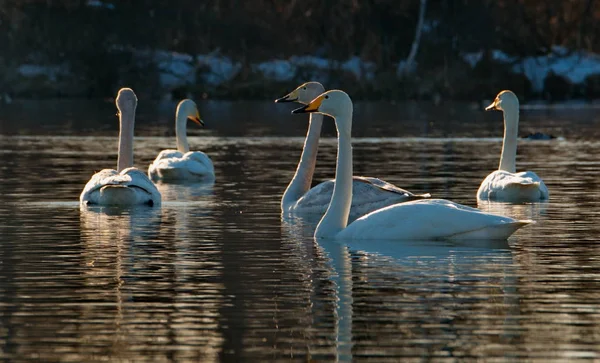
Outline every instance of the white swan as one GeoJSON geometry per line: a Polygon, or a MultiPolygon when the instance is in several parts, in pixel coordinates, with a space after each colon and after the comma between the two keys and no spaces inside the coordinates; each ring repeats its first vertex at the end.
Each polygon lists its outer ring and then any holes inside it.
{"type": "Polygon", "coordinates": [[[429,240],[436,239],[506,239],[519,228],[531,223],[531,221],[521,221],[506,217],[482,212],[482,211],[445,200],[437,199],[412,201],[393,205],[370,213],[347,225],[352,196],[352,159],[351,130],[353,106],[350,97],[344,92],[337,89],[323,93],[304,107],[291,111],[295,113],[317,112],[334,117],[338,133],[338,152],[334,190],[329,207],[316,228],[315,238],[328,238],[348,240],[357,239],[429,240]]]}
{"type": "Polygon", "coordinates": [[[492,104],[485,109],[486,111],[494,109],[503,111],[504,117],[504,132],[503,145],[500,160],[499,170],[497,170],[488,175],[481,184],[478,190],[477,195],[478,200],[490,200],[510,202],[530,202],[549,199],[549,194],[548,189],[540,177],[533,172],[529,171],[516,173],[516,164],[517,141],[519,114],[519,102],[517,97],[513,92],[506,90],[499,93],[492,104]]]}
{"type": "Polygon", "coordinates": [[[133,142],[135,115],[137,100],[135,93],[130,88],[121,88],[116,99],[116,104],[119,111],[120,126],[117,170],[105,169],[93,175],[84,188],[80,196],[80,204],[85,205],[142,205],[157,206],[161,204],[161,196],[156,187],[143,172],[133,167],[133,142]]]}
{"type": "MultiPolygon", "coordinates": [[[[295,174],[284,193],[281,202],[282,213],[291,214],[317,214],[320,218],[325,212],[330,202],[334,187],[334,180],[327,180],[310,189],[311,184],[314,173],[323,118],[323,114],[311,113],[309,117],[309,126],[303,150],[295,174]]],[[[350,216],[357,217],[386,206],[411,200],[430,198],[429,194],[416,195],[380,179],[371,177],[353,176],[353,193],[350,216]]],[[[286,96],[279,98],[274,102],[297,102],[305,105],[324,92],[324,88],[319,82],[307,82],[297,88],[286,96]]]]}
{"type": "Polygon", "coordinates": [[[211,160],[205,153],[198,151],[193,152],[189,151],[186,129],[188,119],[200,125],[205,125],[201,119],[195,102],[189,99],[184,99],[178,105],[176,112],[176,136],[177,150],[162,150],[148,169],[148,174],[153,181],[161,180],[166,182],[173,181],[212,181],[215,177],[213,164],[211,160]]]}

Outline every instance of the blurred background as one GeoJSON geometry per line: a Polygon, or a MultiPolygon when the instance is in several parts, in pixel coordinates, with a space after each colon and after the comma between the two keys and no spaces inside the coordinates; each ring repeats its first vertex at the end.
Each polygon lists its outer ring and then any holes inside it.
{"type": "Polygon", "coordinates": [[[141,98],[166,99],[185,97],[225,99],[271,99],[307,80],[320,80],[329,88],[344,88],[357,99],[479,100],[493,98],[500,89],[512,89],[523,99],[542,99],[554,102],[575,99],[592,99],[600,97],[600,18],[600,3],[593,0],[335,0],[211,0],[207,1],[167,0],[1,0],[0,5],[0,97],[6,101],[12,98],[111,97],[122,86],[132,86],[141,98]]]}

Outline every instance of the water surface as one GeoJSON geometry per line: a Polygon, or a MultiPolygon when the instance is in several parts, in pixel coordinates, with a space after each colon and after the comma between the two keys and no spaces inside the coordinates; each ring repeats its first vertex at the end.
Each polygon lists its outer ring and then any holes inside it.
{"type": "MultiPolygon", "coordinates": [[[[214,185],[158,185],[163,197],[162,209],[80,209],[77,202],[80,191],[94,171],[116,166],[116,121],[114,106],[109,101],[77,104],[61,101],[18,103],[0,109],[0,358],[14,362],[31,360],[76,362],[91,361],[324,361],[329,360],[382,361],[495,359],[511,361],[530,359],[549,360],[600,359],[600,203],[598,113],[593,110],[523,110],[520,134],[541,131],[565,138],[551,141],[520,141],[517,168],[537,171],[552,192],[550,202],[524,205],[486,204],[478,207],[515,217],[535,219],[537,223],[522,229],[506,242],[479,241],[471,243],[378,241],[343,244],[313,241],[314,224],[301,220],[281,221],[279,201],[298,161],[307,124],[305,116],[288,114],[290,107],[255,102],[207,102],[199,104],[208,128],[189,127],[192,147],[207,152],[214,161],[217,179],[214,185]]],[[[484,113],[474,106],[411,104],[357,104],[354,130],[355,174],[377,176],[417,193],[423,192],[473,206],[480,181],[498,165],[502,127],[500,113],[484,113]]],[[[141,100],[136,124],[135,165],[145,169],[161,149],[174,146],[173,118],[174,104],[153,104],[141,100]]],[[[333,124],[326,122],[315,178],[322,180],[333,176],[336,147],[333,124]]]]}

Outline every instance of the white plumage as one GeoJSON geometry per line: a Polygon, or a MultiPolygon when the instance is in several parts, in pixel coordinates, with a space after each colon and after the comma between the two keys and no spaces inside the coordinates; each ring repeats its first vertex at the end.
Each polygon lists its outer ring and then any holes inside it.
{"type": "Polygon", "coordinates": [[[201,119],[196,105],[192,100],[184,99],[178,105],[176,113],[176,136],[177,150],[170,149],[161,151],[152,164],[148,167],[148,173],[149,177],[156,181],[159,180],[166,182],[187,182],[212,181],[215,177],[213,164],[211,160],[205,153],[197,151],[193,152],[189,150],[189,145],[187,139],[187,120],[189,119],[200,125],[205,125],[201,119]]]}
{"type": "Polygon", "coordinates": [[[537,174],[531,171],[515,173],[511,173],[503,170],[498,170],[493,172],[484,179],[477,193],[478,200],[493,200],[509,202],[521,202],[545,200],[549,198],[548,188],[537,174]]]}
{"type": "Polygon", "coordinates": [[[342,240],[365,239],[380,240],[384,239],[399,240],[464,239],[506,239],[518,229],[532,222],[530,221],[521,221],[506,217],[483,212],[477,209],[440,199],[421,200],[395,204],[375,211],[365,215],[348,225],[348,219],[353,191],[351,134],[352,112],[353,106],[350,97],[342,91],[334,90],[324,93],[302,108],[293,111],[294,113],[319,112],[334,117],[338,133],[338,153],[336,169],[335,185],[329,207],[315,230],[315,238],[330,238],[342,240]]]}
{"type": "MultiPolygon", "coordinates": [[[[430,198],[429,194],[416,195],[412,193],[380,179],[371,177],[353,176],[353,191],[351,208],[350,213],[350,220],[371,212],[393,204],[426,198],[430,198]]],[[[309,190],[299,199],[286,207],[289,214],[312,214],[322,216],[326,211],[329,205],[335,184],[335,180],[325,180],[309,190]]]]}
{"type": "Polygon", "coordinates": [[[128,88],[124,88],[119,91],[116,102],[119,112],[120,126],[117,170],[105,169],[93,175],[84,188],[80,196],[80,203],[84,205],[120,205],[124,206],[141,205],[157,206],[161,204],[161,196],[156,187],[143,172],[133,167],[133,141],[135,114],[137,103],[137,98],[134,92],[128,88]]]}
{"type": "Polygon", "coordinates": [[[214,180],[214,167],[211,159],[205,153],[197,151],[195,152],[189,151],[185,153],[175,150],[163,150],[149,167],[148,174],[153,180],[174,181],[193,181],[214,180]]]}
{"type": "MultiPolygon", "coordinates": [[[[329,205],[336,180],[328,180],[310,188],[316,164],[319,141],[323,119],[321,114],[311,113],[309,120],[309,127],[301,157],[294,176],[283,195],[281,203],[281,208],[284,215],[297,215],[304,216],[308,215],[320,217],[324,214],[329,205]]],[[[394,204],[407,201],[431,197],[429,193],[417,195],[378,178],[353,176],[353,195],[351,205],[350,218],[353,219],[375,210],[394,204]]],[[[276,100],[275,102],[297,102],[301,104],[307,104],[324,91],[324,87],[319,82],[307,82],[285,96],[276,100]]]]}
{"type": "Polygon", "coordinates": [[[503,144],[499,168],[486,177],[478,189],[477,196],[478,200],[491,200],[517,203],[520,202],[532,202],[549,199],[549,193],[548,189],[540,177],[533,172],[528,171],[516,173],[516,165],[517,139],[519,116],[519,103],[518,99],[514,93],[510,91],[502,91],[497,96],[493,103],[485,109],[490,110],[494,109],[503,111],[505,128],[504,133],[503,144]]]}
{"type": "Polygon", "coordinates": [[[151,182],[145,174],[138,169],[131,167],[118,172],[113,169],[105,169],[93,175],[86,185],[80,197],[80,202],[89,205],[146,205],[151,206],[160,205],[161,201],[161,196],[155,185],[151,182]]]}

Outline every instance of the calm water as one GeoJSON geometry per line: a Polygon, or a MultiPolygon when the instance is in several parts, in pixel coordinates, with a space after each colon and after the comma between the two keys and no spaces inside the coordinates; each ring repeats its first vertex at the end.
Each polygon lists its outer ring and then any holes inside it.
{"type": "MultiPolygon", "coordinates": [[[[535,219],[538,223],[520,230],[506,242],[447,243],[429,242],[316,243],[311,237],[314,225],[305,221],[281,221],[279,199],[297,164],[307,124],[305,116],[289,115],[289,107],[267,103],[236,103],[208,102],[200,104],[206,130],[190,125],[191,145],[208,153],[215,163],[217,178],[215,185],[158,186],[163,194],[163,208],[132,210],[105,209],[80,210],[77,201],[82,188],[94,171],[116,165],[116,121],[114,105],[108,101],[80,105],[59,101],[14,104],[0,108],[0,306],[0,358],[6,361],[257,361],[421,361],[436,360],[459,361],[488,357],[506,361],[590,358],[600,360],[600,130],[600,110],[523,110],[520,134],[537,131],[563,136],[564,140],[520,142],[517,168],[535,170],[546,182],[552,194],[549,204],[479,206],[509,216],[535,219]]],[[[501,113],[485,113],[472,106],[414,104],[357,104],[355,116],[355,174],[377,176],[411,190],[476,206],[475,193],[482,179],[498,165],[502,130],[501,113]]],[[[141,101],[136,126],[135,165],[145,170],[160,149],[174,147],[172,105],[141,101]]],[[[336,146],[333,123],[327,122],[316,175],[320,180],[333,176],[336,146]]]]}

